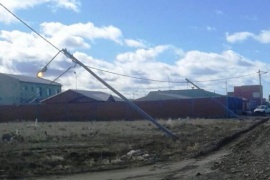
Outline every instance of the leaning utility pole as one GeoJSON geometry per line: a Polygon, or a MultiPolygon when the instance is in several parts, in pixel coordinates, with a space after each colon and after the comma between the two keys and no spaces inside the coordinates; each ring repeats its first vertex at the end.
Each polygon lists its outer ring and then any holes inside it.
{"type": "Polygon", "coordinates": [[[109,89],[125,101],[132,109],[136,111],[146,119],[150,121],[154,124],[168,136],[174,139],[178,139],[178,137],[176,136],[166,128],[157,122],[155,119],[145,112],[131,101],[111,86],[101,78],[92,71],[84,64],[81,62],[65,49],[64,48],[61,52],[67,57],[73,61],[74,63],[79,65],[82,67],[99,81],[109,89]]]}
{"type": "Polygon", "coordinates": [[[1,3],[0,2],[0,6],[1,6],[5,9],[12,15],[22,23],[30,29],[37,35],[41,38],[48,43],[57,50],[58,50],[58,52],[38,73],[38,75],[40,78],[45,71],[46,73],[47,67],[56,57],[59,53],[62,53],[67,57],[72,60],[75,64],[76,65],[77,64],[84,68],[87,71],[94,77],[109,89],[116,94],[126,102],[131,108],[135,110],[145,118],[150,121],[154,124],[168,136],[174,138],[174,139],[178,139],[178,137],[176,136],[166,128],[157,122],[155,119],[145,112],[134,103],[128,99],[123,95],[111,86],[101,78],[97,75],[84,64],[81,62],[71,54],[65,49],[61,50],[49,41],[35,30],[26,23],[12,12],[1,3]]]}
{"type": "MultiPolygon", "coordinates": [[[[204,94],[207,94],[209,96],[216,102],[226,109],[230,114],[231,115],[234,117],[238,117],[238,115],[236,114],[231,110],[223,104],[217,100],[215,99],[211,96],[206,93],[204,94]]],[[[185,80],[189,83],[191,84],[198,89],[204,92],[204,90],[199,87],[191,81],[190,80],[186,78],[185,80]]]]}

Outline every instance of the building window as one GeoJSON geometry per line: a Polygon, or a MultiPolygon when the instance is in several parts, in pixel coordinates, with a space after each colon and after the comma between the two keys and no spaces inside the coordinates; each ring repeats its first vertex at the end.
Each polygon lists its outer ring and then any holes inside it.
{"type": "Polygon", "coordinates": [[[51,96],[52,92],[51,94],[51,89],[49,87],[47,90],[47,96],[51,96]]]}
{"type": "Polygon", "coordinates": [[[39,87],[37,87],[36,90],[36,96],[38,97],[42,97],[42,89],[39,87]]]}
{"type": "Polygon", "coordinates": [[[26,86],[22,86],[22,90],[25,91],[26,90],[26,86]]]}
{"type": "Polygon", "coordinates": [[[260,98],[260,93],[258,92],[253,92],[253,98],[260,98]]]}

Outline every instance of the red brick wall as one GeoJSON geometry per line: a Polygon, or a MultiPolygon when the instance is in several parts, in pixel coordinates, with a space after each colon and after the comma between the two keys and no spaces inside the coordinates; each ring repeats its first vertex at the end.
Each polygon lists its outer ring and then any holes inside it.
{"type": "MultiPolygon", "coordinates": [[[[132,109],[124,102],[101,102],[96,103],[56,104],[23,105],[19,106],[0,106],[0,122],[19,120],[34,120],[37,118],[41,121],[77,121],[100,120],[125,120],[144,119],[143,117],[132,109]]],[[[220,103],[226,104],[226,97],[222,97],[218,98],[215,98],[215,100],[207,98],[197,99],[171,100],[163,101],[141,102],[135,102],[137,105],[154,118],[172,118],[189,117],[194,118],[198,117],[203,118],[213,118],[217,117],[220,118],[227,117],[227,111],[220,103]]]]}

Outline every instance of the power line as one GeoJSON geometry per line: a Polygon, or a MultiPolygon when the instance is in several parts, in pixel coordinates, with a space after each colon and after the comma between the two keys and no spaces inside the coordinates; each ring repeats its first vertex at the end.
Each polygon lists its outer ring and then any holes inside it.
{"type": "Polygon", "coordinates": [[[270,85],[270,82],[265,80],[264,78],[261,78],[263,81],[264,82],[269,85],[270,85]]]}
{"type": "Polygon", "coordinates": [[[11,14],[18,20],[26,26],[35,33],[41,38],[51,45],[52,46],[59,51],[61,51],[61,50],[48,40],[41,35],[35,30],[21,19],[6,7],[1,3],[0,4],[4,9],[5,9],[11,14]]]}
{"type": "Polygon", "coordinates": [[[196,81],[192,81],[195,82],[204,82],[219,81],[224,81],[232,79],[236,79],[249,76],[257,75],[257,71],[256,73],[243,75],[241,76],[237,76],[228,78],[214,79],[210,80],[196,81]]]}
{"type": "MultiPolygon", "coordinates": [[[[6,7],[1,3],[0,4],[1,6],[11,14],[18,20],[22,23],[27,27],[41,38],[48,43],[57,50],[58,50],[57,54],[48,62],[44,68],[48,68],[46,67],[60,54],[58,53],[62,53],[64,52],[57,47],[51,42],[44,37],[40,34],[34,29],[25,22],[15,14],[6,7]]],[[[52,81],[51,82],[48,86],[64,75],[64,74],[70,70],[70,69],[75,68],[76,64],[75,62],[74,66],[68,68],[62,73],[52,81]]],[[[46,71],[45,69],[42,70],[46,71]]]]}
{"type": "MultiPolygon", "coordinates": [[[[160,80],[144,78],[137,77],[124,74],[117,73],[106,70],[104,70],[102,69],[89,66],[86,67],[90,67],[88,68],[93,69],[107,73],[108,73],[112,74],[126,77],[131,78],[143,80],[151,81],[171,83],[187,83],[183,81],[176,81],[164,80],[160,80]]],[[[240,76],[233,77],[229,78],[215,79],[210,80],[196,81],[192,81],[195,82],[203,82],[220,81],[225,81],[227,80],[240,78],[250,76],[256,75],[258,73],[254,73],[252,74],[248,74],[240,76]]]]}
{"type": "Polygon", "coordinates": [[[167,81],[163,80],[159,80],[144,78],[137,77],[123,74],[113,72],[97,68],[93,67],[87,66],[88,67],[91,69],[93,69],[108,73],[120,76],[122,76],[135,79],[150,81],[160,82],[164,82],[169,83],[167,82],[176,83],[187,83],[185,82],[177,82],[171,81],[165,80],[167,81]]]}
{"type": "MultiPolygon", "coordinates": [[[[62,50],[61,50],[57,47],[55,45],[40,34],[25,22],[11,11],[1,3],[0,4],[1,6],[11,14],[18,20],[31,30],[41,38],[48,43],[57,50],[58,50],[58,53],[63,53],[62,50]]],[[[95,69],[104,72],[113,74],[130,78],[143,80],[159,82],[174,83],[187,83],[183,81],[180,82],[167,80],[159,80],[144,78],[136,77],[128,75],[117,73],[105,70],[104,70],[97,68],[86,66],[92,69],[95,69]]],[[[235,77],[219,79],[206,80],[200,81],[192,81],[195,82],[205,82],[218,81],[222,81],[227,80],[240,78],[253,75],[255,74],[247,74],[249,75],[244,75],[235,77]]],[[[52,60],[47,64],[48,65],[52,60]]]]}
{"type": "MultiPolygon", "coordinates": [[[[109,89],[112,91],[124,100],[132,109],[136,111],[146,119],[150,121],[154,124],[168,136],[174,139],[178,139],[178,137],[176,136],[165,127],[158,123],[155,119],[140,108],[131,101],[129,100],[123,95],[111,86],[98,76],[86,66],[77,59],[65,49],[64,49],[60,51],[67,57],[77,64],[81,66],[88,72],[98,80],[109,89]]],[[[59,51],[61,50],[57,48],[58,52],[59,51]]],[[[54,46],[55,48],[57,47],[55,46],[54,46]]],[[[17,15],[16,17],[18,18],[17,15]]],[[[48,40],[47,42],[49,42],[48,40]]]]}
{"type": "MultiPolygon", "coordinates": [[[[71,66],[64,71],[59,75],[52,81],[51,80],[49,84],[48,84],[44,87],[43,87],[41,91],[45,90],[46,89],[52,84],[54,83],[61,77],[71,69],[76,67],[76,64],[72,65],[74,66],[71,66]]],[[[36,97],[32,100],[32,101],[36,99],[36,97]]]]}
{"type": "MultiPolygon", "coordinates": [[[[31,95],[32,96],[27,99],[29,100],[24,100],[23,102],[19,102],[21,103],[17,106],[14,106],[10,108],[3,112],[6,113],[7,113],[14,110],[16,108],[22,106],[20,105],[30,104],[36,102],[38,105],[39,101],[39,100],[36,93],[35,93],[31,95]]],[[[69,71],[70,69],[75,68],[76,64],[73,64],[75,65],[68,68],[58,76],[52,81],[50,81],[50,83],[43,87],[42,88],[40,91],[42,92],[46,89],[51,85],[56,82],[59,78],[69,71]]]]}
{"type": "MultiPolygon", "coordinates": [[[[40,34],[25,22],[20,18],[12,12],[6,7],[1,3],[0,4],[4,9],[5,9],[17,19],[27,27],[35,33],[41,38],[44,40],[56,49],[58,50],[58,53],[64,53],[61,50],[48,40],[40,34]]],[[[152,81],[161,82],[167,82],[169,81],[157,80],[143,78],[140,78],[127,75],[120,74],[104,70],[98,69],[99,68],[89,67],[90,68],[105,72],[117,75],[124,76],[131,78],[135,78],[136,79],[152,81]]],[[[170,82],[173,83],[186,83],[184,82],[170,82]]],[[[50,61],[48,62],[46,66],[52,61],[55,57],[50,61]]],[[[58,55],[57,53],[56,57],[58,55]]]]}

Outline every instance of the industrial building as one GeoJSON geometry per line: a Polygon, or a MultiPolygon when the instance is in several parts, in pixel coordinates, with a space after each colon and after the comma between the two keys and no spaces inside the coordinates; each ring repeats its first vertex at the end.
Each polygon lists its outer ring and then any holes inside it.
{"type": "Polygon", "coordinates": [[[235,86],[234,88],[234,92],[232,92],[228,93],[228,95],[240,98],[242,98],[244,103],[243,104],[243,109],[246,110],[252,111],[254,109],[259,105],[267,103],[266,102],[266,101],[263,97],[263,87],[260,85],[246,85],[242,86],[235,86]]]}

